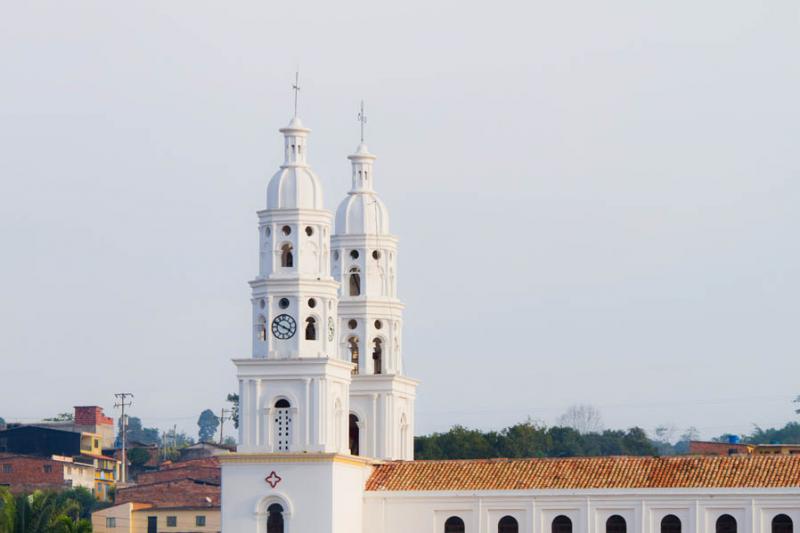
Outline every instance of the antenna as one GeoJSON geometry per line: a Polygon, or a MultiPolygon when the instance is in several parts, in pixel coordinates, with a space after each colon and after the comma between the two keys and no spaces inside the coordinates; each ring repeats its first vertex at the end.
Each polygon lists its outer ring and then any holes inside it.
{"type": "Polygon", "coordinates": [[[294,116],[297,117],[298,113],[298,95],[300,90],[299,79],[299,71],[296,71],[294,84],[292,86],[294,93],[294,116]]]}
{"type": "Polygon", "coordinates": [[[361,141],[363,144],[364,140],[364,128],[367,121],[367,117],[365,113],[364,106],[364,102],[365,101],[361,100],[360,111],[358,115],[358,119],[360,123],[361,141]]]}

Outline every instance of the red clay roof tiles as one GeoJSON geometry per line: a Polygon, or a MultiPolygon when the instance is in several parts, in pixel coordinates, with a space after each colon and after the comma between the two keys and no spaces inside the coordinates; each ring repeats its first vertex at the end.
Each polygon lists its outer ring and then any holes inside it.
{"type": "Polygon", "coordinates": [[[479,460],[390,462],[377,465],[366,485],[368,491],[447,491],[480,490],[673,488],[757,488],[800,487],[800,455],[764,455],[757,456],[597,457],[530,459],[495,459],[479,460]]]}

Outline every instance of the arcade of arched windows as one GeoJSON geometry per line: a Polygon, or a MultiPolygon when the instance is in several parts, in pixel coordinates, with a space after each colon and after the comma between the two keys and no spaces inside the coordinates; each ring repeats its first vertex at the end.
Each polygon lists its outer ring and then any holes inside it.
{"type": "MultiPolygon", "coordinates": [[[[770,522],[769,533],[794,533],[792,517],[784,513],[780,513],[773,516],[770,522]]],[[[714,527],[714,533],[738,533],[738,524],[736,519],[728,514],[723,514],[716,519],[714,527]]],[[[683,525],[679,517],[673,514],[669,514],[660,519],[658,533],[681,533],[683,525]]],[[[606,520],[602,532],[607,533],[627,533],[628,529],[627,521],[621,515],[612,515],[606,520]]],[[[573,533],[573,521],[565,515],[558,515],[550,522],[550,533],[573,533]]],[[[497,533],[519,533],[520,526],[517,519],[511,516],[504,516],[497,522],[496,529],[497,533]]],[[[446,519],[443,529],[444,533],[465,533],[465,524],[462,517],[454,515],[446,519]]]]}

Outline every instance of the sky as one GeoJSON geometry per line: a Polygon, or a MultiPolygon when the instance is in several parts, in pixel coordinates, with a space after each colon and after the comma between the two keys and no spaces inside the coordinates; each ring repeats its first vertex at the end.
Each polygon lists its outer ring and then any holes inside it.
{"type": "Polygon", "coordinates": [[[301,75],[300,115],[311,132],[308,159],[324,183],[326,207],[333,210],[349,188],[349,155],[359,142],[358,104],[366,100],[368,145],[377,156],[374,184],[392,213],[392,230],[400,239],[398,283],[405,310],[404,355],[407,372],[419,380],[416,433],[445,430],[455,424],[495,430],[530,418],[550,425],[572,404],[594,404],[608,428],[674,426],[677,435],[692,425],[705,437],[782,425],[796,418],[791,401],[800,393],[800,245],[800,61],[800,6],[793,0],[562,1],[248,2],[47,0],[3,3],[0,17],[0,415],[10,421],[32,421],[80,406],[99,404],[115,416],[113,393],[135,393],[131,414],[150,426],[195,432],[200,411],[225,407],[225,395],[237,389],[233,359],[250,356],[249,280],[257,274],[257,210],[264,207],[267,182],[283,159],[280,129],[292,117],[291,84],[298,67],[301,75]]]}

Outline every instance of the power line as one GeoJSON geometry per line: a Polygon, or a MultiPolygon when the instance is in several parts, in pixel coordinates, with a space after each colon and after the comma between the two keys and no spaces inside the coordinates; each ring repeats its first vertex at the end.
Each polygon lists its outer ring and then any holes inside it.
{"type": "Polygon", "coordinates": [[[127,443],[126,439],[127,427],[127,419],[125,413],[125,408],[132,405],[133,395],[132,393],[123,392],[113,394],[117,400],[114,405],[115,408],[121,408],[122,457],[121,474],[121,483],[125,483],[127,479],[127,456],[126,449],[127,443]]]}
{"type": "Polygon", "coordinates": [[[228,409],[222,408],[220,413],[220,429],[219,444],[222,445],[224,437],[224,423],[226,419],[229,420],[233,418],[233,409],[228,409]]]}

